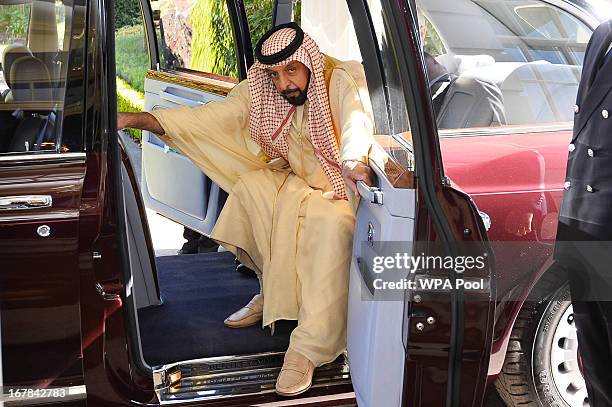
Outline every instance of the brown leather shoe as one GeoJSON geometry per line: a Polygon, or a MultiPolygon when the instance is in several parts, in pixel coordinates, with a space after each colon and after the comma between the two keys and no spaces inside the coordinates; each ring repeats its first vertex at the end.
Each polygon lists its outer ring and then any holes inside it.
{"type": "Polygon", "coordinates": [[[294,396],[305,392],[312,386],[312,379],[315,368],[314,364],[310,360],[299,353],[292,350],[288,349],[285,355],[284,362],[276,382],[276,393],[283,396],[294,396]]]}
{"type": "Polygon", "coordinates": [[[251,326],[261,321],[263,314],[263,296],[260,294],[256,294],[248,304],[232,314],[227,318],[224,321],[225,326],[232,328],[241,328],[251,326]]]}

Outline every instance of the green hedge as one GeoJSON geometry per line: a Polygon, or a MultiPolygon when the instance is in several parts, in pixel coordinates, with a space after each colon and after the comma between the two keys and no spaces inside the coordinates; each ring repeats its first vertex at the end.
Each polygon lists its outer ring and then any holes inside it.
{"type": "Polygon", "coordinates": [[[26,39],[26,29],[27,31],[31,5],[27,4],[16,4],[12,5],[8,4],[3,4],[0,8],[0,44],[9,44],[13,42],[17,39],[26,39]]]}
{"type": "MultiPolygon", "coordinates": [[[[120,78],[118,76],[116,81],[117,93],[117,112],[140,112],[144,111],[144,94],[135,89],[120,78]]],[[[140,143],[142,135],[141,130],[133,129],[125,129],[136,141],[140,143]]]]}
{"type": "Polygon", "coordinates": [[[115,25],[116,29],[118,29],[127,26],[131,26],[138,23],[142,21],[140,4],[138,0],[117,0],[114,2],[115,14],[115,25]]]}
{"type": "MultiPolygon", "coordinates": [[[[231,25],[225,3],[218,0],[198,0],[190,14],[189,19],[192,29],[192,56],[190,68],[234,77],[238,77],[236,57],[232,34],[230,29],[231,25]]],[[[247,16],[253,47],[266,31],[271,28],[271,19],[274,0],[245,0],[244,4],[247,16]]]]}
{"type": "Polygon", "coordinates": [[[116,72],[118,76],[122,78],[134,88],[144,94],[144,78],[150,65],[147,46],[142,25],[128,27],[124,27],[116,31],[115,38],[116,72]]]}
{"type": "Polygon", "coordinates": [[[192,28],[191,53],[191,61],[190,68],[197,70],[235,77],[239,76],[236,67],[237,63],[232,34],[228,28],[231,24],[225,3],[218,0],[199,0],[190,13],[189,20],[192,28]]]}

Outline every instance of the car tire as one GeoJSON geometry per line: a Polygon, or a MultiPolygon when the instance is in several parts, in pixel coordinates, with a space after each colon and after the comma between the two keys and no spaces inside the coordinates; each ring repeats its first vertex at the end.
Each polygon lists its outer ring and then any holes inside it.
{"type": "Polygon", "coordinates": [[[527,406],[584,407],[586,399],[586,390],[578,362],[576,335],[570,299],[569,286],[557,277],[546,276],[531,293],[529,299],[524,304],[513,327],[503,367],[495,384],[499,395],[508,406],[523,405],[527,406]]]}

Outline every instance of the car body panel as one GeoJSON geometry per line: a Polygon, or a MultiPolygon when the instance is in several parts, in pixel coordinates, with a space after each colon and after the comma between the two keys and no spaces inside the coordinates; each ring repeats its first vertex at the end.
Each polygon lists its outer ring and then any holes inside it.
{"type": "Polygon", "coordinates": [[[85,171],[85,155],[77,153],[63,156],[53,154],[46,159],[43,155],[29,159],[0,160],[0,196],[6,199],[11,196],[49,196],[52,202],[47,208],[0,210],[0,262],[2,269],[0,276],[0,308],[2,312],[2,343],[3,379],[6,386],[82,385],[79,310],[79,265],[78,261],[80,200],[85,171]],[[50,229],[48,237],[43,237],[38,232],[46,226],[50,229]]]}
{"type": "Polygon", "coordinates": [[[571,130],[562,130],[488,135],[484,136],[460,136],[442,137],[441,142],[446,174],[473,198],[478,208],[491,218],[491,227],[487,233],[495,251],[498,295],[492,359],[499,361],[491,366],[490,375],[496,375],[502,369],[499,360],[503,360],[512,326],[521,306],[540,277],[551,266],[559,207],[562,195],[568,144],[571,139],[571,130]],[[517,236],[516,228],[521,216],[532,213],[531,232],[517,236]]]}

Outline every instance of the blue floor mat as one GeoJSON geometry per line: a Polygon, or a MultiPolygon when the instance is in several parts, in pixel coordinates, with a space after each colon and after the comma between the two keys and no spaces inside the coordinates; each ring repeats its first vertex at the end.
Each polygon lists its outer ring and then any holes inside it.
{"type": "Polygon", "coordinates": [[[152,366],[191,359],[220,356],[239,355],[273,351],[285,351],[288,347],[290,331],[296,326],[295,321],[279,321],[276,325],[275,333],[272,337],[269,328],[262,329],[260,325],[239,329],[226,328],[222,321],[230,314],[246,304],[259,290],[258,280],[235,271],[234,256],[230,252],[157,257],[157,268],[163,305],[139,310],[139,323],[143,352],[146,361],[152,366]]]}

